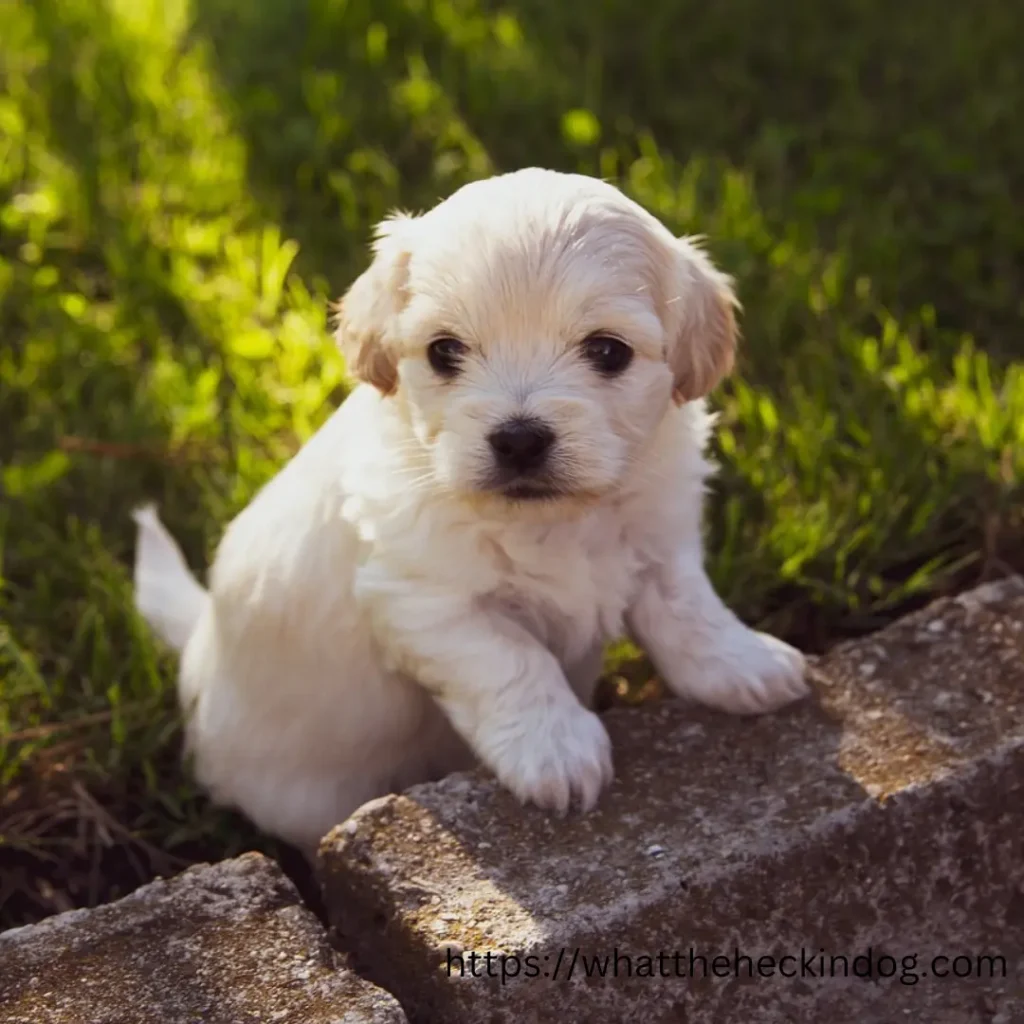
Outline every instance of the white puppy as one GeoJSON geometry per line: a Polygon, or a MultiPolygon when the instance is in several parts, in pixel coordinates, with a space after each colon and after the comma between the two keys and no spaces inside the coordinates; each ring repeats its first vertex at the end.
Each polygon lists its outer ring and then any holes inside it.
{"type": "Polygon", "coordinates": [[[563,813],[573,802],[590,809],[613,774],[609,738],[589,706],[606,640],[627,631],[642,645],[673,692],[737,714],[771,711],[805,693],[803,657],[788,645],[743,625],[718,598],[703,569],[700,508],[709,466],[702,455],[711,422],[701,398],[731,366],[736,341],[731,283],[690,240],[678,238],[609,183],[531,168],[468,185],[421,217],[398,215],[379,226],[373,262],[340,303],[337,338],[352,371],[363,382],[304,448],[229,526],[213,565],[208,593],[197,584],[151,509],[138,513],[137,603],[156,631],[182,653],[180,686],[198,778],[218,801],[238,807],[263,828],[312,851],[322,835],[366,800],[480,761],[521,799],[563,813]]]}

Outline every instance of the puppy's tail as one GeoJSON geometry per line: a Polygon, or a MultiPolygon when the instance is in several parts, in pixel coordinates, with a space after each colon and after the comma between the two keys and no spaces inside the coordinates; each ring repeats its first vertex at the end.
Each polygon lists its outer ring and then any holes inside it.
{"type": "Polygon", "coordinates": [[[135,603],[139,612],[158,636],[179,653],[183,650],[209,600],[209,595],[190,571],[179,547],[159,519],[154,506],[147,505],[132,512],[138,529],[134,576],[135,603]]]}

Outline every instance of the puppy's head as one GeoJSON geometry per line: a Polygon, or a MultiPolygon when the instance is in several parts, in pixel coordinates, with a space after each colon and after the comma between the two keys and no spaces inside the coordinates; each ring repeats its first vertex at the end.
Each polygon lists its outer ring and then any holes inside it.
{"type": "Polygon", "coordinates": [[[395,400],[427,454],[432,481],[446,490],[516,502],[600,497],[615,492],[671,404],[702,397],[731,367],[735,345],[734,297],[728,280],[690,240],[674,238],[664,226],[610,184],[583,176],[529,169],[467,185],[422,217],[395,216],[379,226],[372,265],[353,285],[339,307],[337,338],[353,374],[395,400]]]}

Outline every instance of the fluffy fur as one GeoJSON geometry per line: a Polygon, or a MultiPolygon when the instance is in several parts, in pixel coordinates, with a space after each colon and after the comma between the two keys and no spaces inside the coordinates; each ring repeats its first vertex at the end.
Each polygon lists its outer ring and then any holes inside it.
{"type": "Polygon", "coordinates": [[[363,381],[304,448],[228,527],[211,570],[208,595],[198,586],[152,510],[142,511],[136,580],[138,608],[162,637],[181,651],[180,689],[197,776],[216,800],[238,807],[263,828],[311,851],[324,833],[366,800],[482,761],[522,800],[563,813],[574,803],[589,810],[613,775],[609,738],[590,705],[605,641],[627,632],[640,642],[673,692],[737,714],[771,711],[805,693],[803,658],[794,648],[743,625],[720,601],[702,568],[701,503],[709,466],[703,455],[711,421],[701,397],[731,368],[736,334],[732,286],[692,241],[678,238],[609,183],[532,168],[468,185],[421,217],[395,216],[380,227],[371,264],[339,305],[338,341],[355,375],[363,381]],[[490,431],[521,416],[548,426],[556,437],[544,470],[545,491],[533,501],[517,497],[495,477],[490,431]],[[582,355],[581,342],[595,332],[611,333],[631,345],[634,359],[619,376],[604,376],[582,355]],[[465,345],[456,375],[441,376],[428,360],[428,345],[442,335],[465,345]]]}

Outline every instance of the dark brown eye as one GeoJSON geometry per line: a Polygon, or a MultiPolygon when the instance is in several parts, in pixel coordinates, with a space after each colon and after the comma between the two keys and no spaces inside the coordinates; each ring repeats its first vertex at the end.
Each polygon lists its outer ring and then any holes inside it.
{"type": "Polygon", "coordinates": [[[595,333],[586,338],[582,344],[583,355],[594,368],[604,376],[611,377],[619,375],[628,367],[633,357],[633,349],[620,339],[608,333],[595,333]]]}
{"type": "Polygon", "coordinates": [[[436,339],[429,344],[427,351],[428,362],[437,374],[446,378],[452,378],[460,372],[462,361],[468,351],[467,346],[454,337],[444,336],[436,339]]]}

